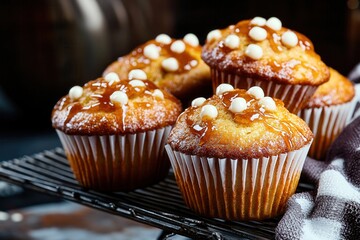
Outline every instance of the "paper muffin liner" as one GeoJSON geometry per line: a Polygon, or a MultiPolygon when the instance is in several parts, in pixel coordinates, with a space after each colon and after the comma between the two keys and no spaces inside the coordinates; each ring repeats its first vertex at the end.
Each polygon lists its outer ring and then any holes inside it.
{"type": "Polygon", "coordinates": [[[166,176],[170,168],[170,164],[165,153],[164,147],[172,126],[168,126],[163,128],[155,130],[133,134],[119,135],[90,136],[72,135],[68,135],[57,129],[57,133],[60,139],[75,176],[81,185],[85,187],[103,191],[121,191],[132,190],[136,188],[147,186],[157,182],[166,176]]]}
{"type": "Polygon", "coordinates": [[[360,116],[360,83],[356,83],[358,84],[355,84],[355,98],[354,102],[355,100],[354,106],[353,113],[351,117],[348,122],[348,124],[354,120],[358,117],[360,116]]]}
{"type": "Polygon", "coordinates": [[[358,100],[354,97],[350,102],[342,104],[330,106],[326,106],[318,108],[310,108],[302,109],[298,114],[308,125],[315,136],[311,147],[309,151],[309,156],[315,159],[320,160],[324,160],[327,151],[330,146],[336,138],[341,132],[349,122],[352,116],[355,106],[358,100]]]}
{"type": "Polygon", "coordinates": [[[266,96],[268,96],[282,100],[289,111],[293,113],[298,113],[301,109],[308,101],[317,89],[317,86],[305,85],[300,85],[282,84],[271,81],[246,77],[240,75],[223,72],[213,68],[211,70],[211,74],[213,86],[213,91],[216,91],[217,86],[223,83],[227,83],[232,85],[236,88],[244,89],[248,89],[253,86],[258,86],[262,88],[266,96]]]}
{"type": "Polygon", "coordinates": [[[239,220],[262,219],[274,217],[284,212],[287,201],[295,191],[297,187],[301,171],[311,143],[309,143],[300,149],[275,156],[249,159],[238,159],[201,157],[194,155],[189,155],[173,150],[168,144],[165,147],[175,174],[176,180],[187,206],[198,214],[209,217],[216,217],[231,220],[239,220]]]}

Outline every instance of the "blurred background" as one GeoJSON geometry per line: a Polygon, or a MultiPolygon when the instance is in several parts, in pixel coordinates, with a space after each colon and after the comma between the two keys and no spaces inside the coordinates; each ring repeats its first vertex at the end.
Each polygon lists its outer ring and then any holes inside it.
{"type": "MultiPolygon", "coordinates": [[[[360,62],[360,13],[359,0],[324,1],[316,0],[298,0],[294,1],[276,0],[270,1],[262,0],[222,1],[166,0],[36,0],[31,1],[21,0],[2,0],[0,4],[0,27],[1,31],[0,44],[1,73],[0,82],[0,161],[38,152],[61,145],[51,126],[50,116],[54,104],[74,85],[81,85],[100,76],[107,65],[114,61],[120,56],[128,53],[131,49],[161,33],[166,33],[173,37],[180,38],[189,32],[196,33],[202,44],[209,30],[223,28],[240,20],[260,16],[267,18],[275,16],[282,20],[284,26],[298,31],[309,37],[314,43],[316,52],[320,54],[324,62],[346,75],[360,62]]],[[[38,202],[41,197],[37,196],[26,201],[0,201],[3,210],[38,202]]],[[[43,201],[51,201],[46,197],[43,201]]]]}

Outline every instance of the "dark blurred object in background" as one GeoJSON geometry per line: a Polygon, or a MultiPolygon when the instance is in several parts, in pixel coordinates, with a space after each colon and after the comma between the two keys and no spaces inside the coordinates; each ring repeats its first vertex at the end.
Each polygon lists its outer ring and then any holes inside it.
{"type": "Polygon", "coordinates": [[[8,125],[17,120],[13,125],[19,128],[50,128],[50,116],[52,108],[60,97],[67,94],[69,88],[74,85],[82,85],[86,82],[100,76],[105,67],[121,55],[127,53],[130,49],[162,32],[171,32],[173,19],[171,12],[171,4],[165,0],[138,1],[126,0],[78,0],[74,1],[52,0],[15,0],[11,1],[1,1],[0,5],[1,25],[2,36],[0,41],[1,51],[1,82],[0,86],[17,110],[17,117],[8,119],[5,115],[0,118],[9,122],[4,130],[10,130],[8,125]]]}

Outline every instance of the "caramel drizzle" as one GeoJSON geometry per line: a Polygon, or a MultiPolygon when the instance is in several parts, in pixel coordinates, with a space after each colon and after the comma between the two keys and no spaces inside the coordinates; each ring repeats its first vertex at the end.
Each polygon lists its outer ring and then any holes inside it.
{"type": "Polygon", "coordinates": [[[194,124],[194,123],[191,119],[187,118],[186,119],[187,124],[191,126],[190,129],[191,132],[196,135],[199,136],[199,144],[200,146],[207,142],[211,136],[211,133],[216,130],[216,128],[213,124],[213,123],[211,119],[207,119],[203,121],[203,126],[201,126],[198,124],[194,124]]]}
{"type": "MultiPolygon", "coordinates": [[[[279,133],[282,137],[286,146],[290,149],[292,149],[294,145],[292,141],[291,137],[294,133],[293,129],[302,136],[305,141],[306,139],[303,133],[297,126],[290,122],[281,121],[276,117],[274,113],[270,111],[266,111],[252,96],[246,93],[246,91],[242,89],[224,93],[222,97],[223,102],[224,106],[228,109],[231,103],[231,100],[237,97],[243,97],[247,101],[248,105],[247,109],[240,113],[233,113],[234,121],[240,124],[249,125],[255,122],[259,122],[263,123],[267,130],[275,133],[279,133]]],[[[277,105],[280,105],[279,100],[274,99],[277,105]]]]}
{"type": "MultiPolygon", "coordinates": [[[[92,114],[99,112],[113,113],[117,120],[117,123],[125,130],[124,124],[126,116],[127,106],[125,105],[120,106],[111,102],[110,98],[111,94],[115,91],[122,91],[126,93],[129,99],[134,98],[145,95],[151,95],[152,90],[158,89],[155,84],[147,80],[143,80],[145,87],[134,87],[130,85],[128,80],[123,80],[117,83],[114,83],[110,86],[108,82],[103,79],[98,79],[87,83],[84,87],[84,94],[85,98],[80,101],[71,99],[67,96],[62,99],[58,108],[61,112],[65,107],[67,112],[67,117],[64,123],[68,124],[75,115],[81,112],[86,112],[92,114]],[[91,91],[92,94],[86,95],[85,91],[91,91]]],[[[152,105],[150,101],[145,107],[151,108],[152,105]]]]}

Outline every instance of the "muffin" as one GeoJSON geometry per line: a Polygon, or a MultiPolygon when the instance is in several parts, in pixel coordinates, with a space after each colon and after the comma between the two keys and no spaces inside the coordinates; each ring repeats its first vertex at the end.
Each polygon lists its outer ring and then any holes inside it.
{"type": "Polygon", "coordinates": [[[210,73],[210,68],[201,60],[201,47],[198,38],[193,34],[188,34],[182,39],[173,39],[165,34],[160,34],[154,39],[149,41],[142,45],[135,48],[132,52],[125,56],[119,58],[104,70],[104,75],[110,72],[116,72],[122,78],[131,78],[131,71],[135,69],[142,69],[147,75],[149,80],[153,82],[159,87],[168,91],[181,100],[186,103],[200,92],[212,96],[212,91],[210,73]]]}
{"type": "Polygon", "coordinates": [[[314,134],[315,135],[313,143],[309,151],[309,156],[318,160],[324,160],[327,150],[335,139],[345,127],[352,115],[356,104],[355,89],[352,82],[335,70],[330,67],[330,80],[319,87],[304,108],[299,112],[299,116],[307,123],[314,134]]]}
{"type": "Polygon", "coordinates": [[[83,187],[104,191],[124,191],[146,186],[159,181],[167,175],[170,165],[164,150],[164,146],[168,135],[177,118],[181,111],[181,103],[173,96],[165,91],[160,90],[154,83],[148,80],[134,79],[130,81],[126,79],[120,80],[116,73],[110,73],[105,76],[89,82],[82,87],[78,86],[72,87],[67,95],[60,99],[55,106],[52,113],[52,124],[59,136],[72,169],[76,178],[83,187]]]}
{"type": "Polygon", "coordinates": [[[282,100],[290,112],[297,113],[306,103],[313,94],[318,86],[329,80],[329,72],[328,68],[321,60],[320,56],[315,53],[313,44],[307,37],[299,33],[283,27],[281,21],[274,17],[267,19],[256,17],[251,20],[245,20],[221,30],[213,30],[208,34],[206,43],[203,48],[202,57],[205,62],[210,66],[213,87],[214,91],[218,85],[222,83],[228,83],[233,85],[237,88],[247,89],[253,86],[259,86],[264,89],[266,95],[282,100]]]}
{"type": "Polygon", "coordinates": [[[313,138],[312,132],[303,120],[288,111],[281,100],[265,97],[262,89],[256,86],[251,88],[247,91],[242,89],[234,89],[230,84],[220,84],[217,89],[215,95],[208,99],[198,98],[194,100],[192,106],[186,109],[179,117],[169,136],[166,148],[177,182],[188,207],[203,216],[223,218],[229,220],[243,220],[271,218],[283,213],[288,198],[295,192],[305,159],[313,138]]]}

